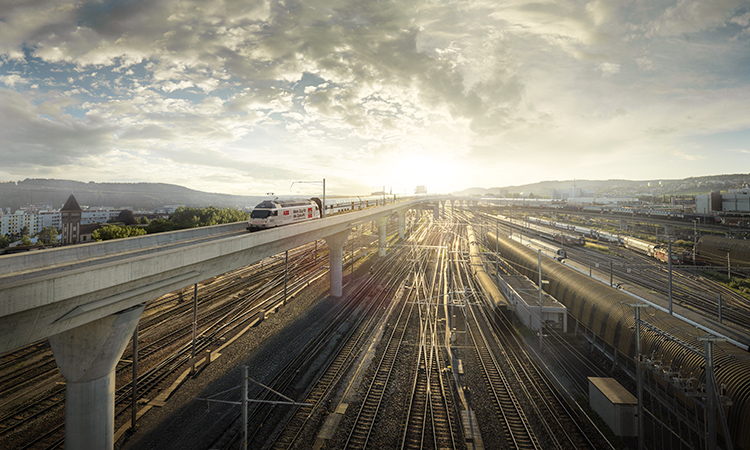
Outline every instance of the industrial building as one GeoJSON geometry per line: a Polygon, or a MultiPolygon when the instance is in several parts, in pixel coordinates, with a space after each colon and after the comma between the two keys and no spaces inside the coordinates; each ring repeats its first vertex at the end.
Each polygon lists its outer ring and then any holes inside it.
{"type": "Polygon", "coordinates": [[[696,213],[701,214],[710,214],[716,212],[739,212],[746,213],[750,212],[750,188],[745,187],[741,189],[729,189],[726,193],[714,192],[707,194],[695,195],[696,213]]]}

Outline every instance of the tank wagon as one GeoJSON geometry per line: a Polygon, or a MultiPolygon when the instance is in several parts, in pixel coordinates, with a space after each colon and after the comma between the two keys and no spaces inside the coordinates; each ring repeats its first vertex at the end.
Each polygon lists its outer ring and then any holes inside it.
{"type": "MultiPolygon", "coordinates": [[[[569,313],[578,323],[593,332],[614,351],[613,355],[621,362],[626,362],[632,366],[635,354],[634,317],[633,298],[619,290],[608,286],[562,264],[543,264],[543,277],[550,282],[544,290],[567,306],[569,313]]],[[[726,385],[726,395],[733,401],[733,405],[725,409],[729,430],[735,449],[750,450],[750,391],[750,355],[747,351],[726,342],[718,342],[714,349],[717,386],[726,385]]],[[[704,359],[686,350],[674,341],[666,340],[657,334],[644,332],[642,336],[642,354],[660,361],[658,368],[663,377],[654,376],[654,380],[664,386],[667,378],[681,381],[685,386],[700,387],[705,381],[704,359]]],[[[524,275],[532,279],[537,278],[537,253],[505,237],[496,237],[494,231],[486,234],[487,247],[494,248],[498,242],[496,250],[524,275]]],[[[694,338],[706,334],[669,314],[650,310],[645,320],[701,351],[705,345],[694,338]]],[[[686,403],[694,401],[685,395],[679,394],[680,401],[686,403]]]]}
{"type": "Polygon", "coordinates": [[[701,262],[705,264],[726,266],[728,262],[731,267],[750,267],[750,240],[734,239],[712,236],[702,236],[696,244],[696,256],[701,262]]]}
{"type": "Polygon", "coordinates": [[[320,218],[320,210],[321,204],[319,199],[314,198],[307,200],[266,200],[257,205],[251,212],[247,230],[253,231],[276,227],[320,218]]]}
{"type": "Polygon", "coordinates": [[[493,303],[495,309],[502,314],[508,316],[510,311],[510,306],[508,301],[498,288],[494,280],[486,271],[480,254],[479,245],[472,227],[468,225],[467,229],[470,252],[470,265],[473,276],[478,281],[493,303]]]}

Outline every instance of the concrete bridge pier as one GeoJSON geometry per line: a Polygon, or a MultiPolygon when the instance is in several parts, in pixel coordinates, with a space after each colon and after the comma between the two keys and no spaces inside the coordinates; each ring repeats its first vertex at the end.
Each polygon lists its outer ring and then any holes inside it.
{"type": "Polygon", "coordinates": [[[379,245],[378,255],[382,257],[382,256],[386,256],[386,233],[387,223],[389,218],[388,216],[384,216],[376,219],[377,226],[378,225],[379,245]]]}
{"type": "Polygon", "coordinates": [[[398,227],[399,239],[402,240],[405,238],[406,218],[406,216],[407,210],[399,210],[401,211],[397,211],[398,219],[398,227]]]}
{"type": "Polygon", "coordinates": [[[139,305],[49,337],[49,341],[57,364],[66,380],[65,425],[65,450],[114,449],[114,414],[115,368],[137,325],[145,305],[139,305]]]}
{"type": "Polygon", "coordinates": [[[324,238],[329,248],[329,262],[330,284],[330,295],[333,297],[342,297],[343,293],[343,254],[344,246],[348,237],[350,230],[346,230],[324,238]]]}
{"type": "Polygon", "coordinates": [[[433,208],[433,217],[435,221],[438,221],[440,218],[440,209],[439,205],[435,205],[433,208]]]}

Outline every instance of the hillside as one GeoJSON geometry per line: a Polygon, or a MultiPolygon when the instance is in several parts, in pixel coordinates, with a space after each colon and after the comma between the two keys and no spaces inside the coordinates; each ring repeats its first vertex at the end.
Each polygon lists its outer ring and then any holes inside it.
{"type": "MultiPolygon", "coordinates": [[[[176,185],[161,183],[103,183],[48,179],[27,179],[17,182],[0,182],[0,208],[8,208],[12,211],[29,204],[40,205],[49,205],[53,208],[60,208],[70,195],[75,195],[79,205],[113,207],[125,207],[148,210],[167,205],[231,207],[243,208],[255,206],[262,198],[257,196],[242,196],[202,192],[176,185]]],[[[575,185],[579,188],[593,191],[596,196],[612,196],[623,197],[673,195],[691,195],[743,187],[750,184],[750,174],[734,174],[687,178],[680,180],[584,180],[547,181],[524,185],[487,188],[472,188],[453,193],[456,195],[508,195],[533,193],[535,197],[549,197],[552,189],[567,190],[575,185]]]]}
{"type": "Polygon", "coordinates": [[[241,196],[202,192],[175,185],[160,183],[102,183],[47,179],[26,179],[18,182],[0,182],[0,207],[15,210],[28,204],[50,205],[54,208],[60,208],[70,195],[75,195],[79,205],[119,207],[125,206],[133,208],[150,210],[165,205],[182,205],[200,207],[207,206],[244,208],[255,206],[260,198],[255,196],[241,196]]]}
{"type": "Polygon", "coordinates": [[[535,197],[550,197],[551,189],[562,190],[567,190],[575,186],[582,189],[593,191],[595,196],[616,196],[620,197],[705,194],[714,191],[724,191],[742,187],[750,184],[750,174],[731,174],[688,178],[676,180],[583,180],[547,181],[524,185],[486,188],[470,188],[453,194],[458,195],[483,195],[487,194],[498,195],[528,194],[533,193],[535,197]]]}

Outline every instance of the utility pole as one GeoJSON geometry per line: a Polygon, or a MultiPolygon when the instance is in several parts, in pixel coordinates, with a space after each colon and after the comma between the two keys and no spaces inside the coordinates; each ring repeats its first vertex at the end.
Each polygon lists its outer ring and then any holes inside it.
{"type": "Polygon", "coordinates": [[[138,355],[138,325],[137,323],[133,333],[132,354],[132,394],[131,429],[136,429],[137,403],[137,375],[138,367],[137,369],[138,355]]]}
{"type": "Polygon", "coordinates": [[[285,305],[287,301],[287,291],[288,269],[288,251],[289,250],[285,251],[285,261],[284,282],[284,296],[282,305],[285,305]]]}
{"type": "Polygon", "coordinates": [[[247,450],[248,438],[248,430],[247,426],[248,418],[248,367],[243,365],[242,370],[242,382],[241,386],[242,404],[242,421],[243,429],[242,446],[242,450],[247,450]]]}
{"type": "Polygon", "coordinates": [[[496,280],[496,284],[499,280],[499,219],[496,218],[496,241],[495,256],[496,280]]]}
{"type": "Polygon", "coordinates": [[[728,250],[727,253],[727,275],[730,282],[731,280],[731,269],[730,254],[728,250]]]}
{"type": "Polygon", "coordinates": [[[640,316],[640,309],[647,305],[640,303],[638,304],[632,304],[635,311],[635,337],[636,347],[635,362],[637,391],[638,411],[638,450],[645,450],[645,444],[644,433],[645,435],[644,422],[643,393],[643,374],[641,364],[641,338],[640,327],[641,323],[640,316]]]}
{"type": "Polygon", "coordinates": [[[693,265],[695,265],[695,249],[698,245],[698,229],[696,228],[698,225],[698,221],[697,219],[693,221],[693,265]]]}
{"type": "Polygon", "coordinates": [[[538,277],[539,299],[539,336],[540,352],[542,351],[543,339],[543,303],[542,280],[542,271],[541,248],[538,251],[538,277]]]}
{"type": "MultiPolygon", "coordinates": [[[[321,218],[325,218],[326,214],[326,181],[323,177],[322,182],[323,195],[321,208],[320,215],[321,218]]],[[[320,184],[320,181],[296,181],[291,183],[290,188],[296,183],[316,184],[320,184]]]]}
{"type": "Polygon", "coordinates": [[[714,369],[713,346],[714,342],[724,341],[724,339],[712,336],[696,338],[700,341],[704,341],[705,345],[705,373],[706,399],[705,403],[706,421],[706,448],[709,450],[716,450],[717,446],[716,437],[716,423],[717,401],[716,383],[714,369]]]}
{"type": "Polygon", "coordinates": [[[194,291],[193,314],[193,330],[192,335],[191,364],[191,374],[195,373],[196,342],[197,338],[197,312],[198,290],[198,285],[196,282],[194,285],[194,291]]]}
{"type": "Polygon", "coordinates": [[[673,316],[673,305],[672,282],[672,251],[671,240],[668,243],[668,298],[669,314],[673,316]]]}

